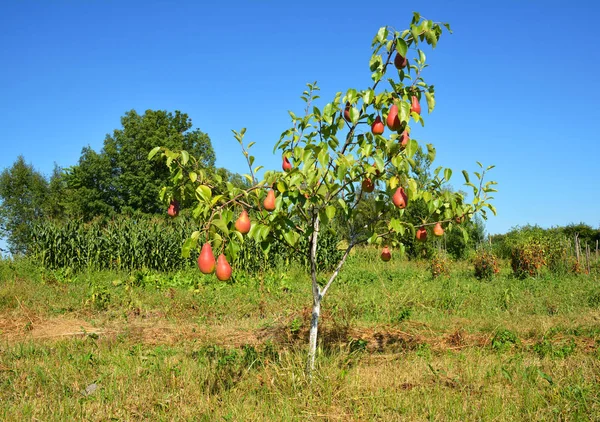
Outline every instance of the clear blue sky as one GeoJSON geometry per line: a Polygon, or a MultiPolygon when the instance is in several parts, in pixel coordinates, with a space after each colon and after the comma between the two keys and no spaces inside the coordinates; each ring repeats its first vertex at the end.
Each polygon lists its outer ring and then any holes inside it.
{"type": "Polygon", "coordinates": [[[11,0],[0,5],[0,169],[10,166],[19,154],[48,176],[55,163],[64,167],[77,163],[82,147],[89,145],[100,151],[105,135],[120,126],[120,117],[131,108],[143,113],[146,109],[182,110],[192,118],[194,126],[209,134],[216,150],[217,164],[236,172],[245,172],[244,162],[230,131],[247,126],[247,141],[256,141],[257,162],[269,168],[280,168],[280,157],[272,155],[272,146],[289,124],[288,110],[301,111],[302,103],[299,97],[307,82],[317,81],[322,89],[322,107],[337,92],[370,85],[368,63],[371,41],[379,26],[407,27],[414,10],[431,20],[449,22],[455,34],[444,36],[437,49],[427,55],[431,66],[424,77],[436,86],[437,106],[432,116],[425,115],[427,126],[414,132],[418,140],[435,143],[438,154],[435,164],[454,168],[454,188],[462,185],[461,169],[476,170],[475,160],[498,166],[489,176],[499,182],[495,205],[500,213],[486,222],[488,233],[503,233],[513,226],[535,223],[545,227],[583,221],[597,228],[600,224],[599,146],[600,50],[597,43],[597,23],[600,7],[595,1],[450,1],[408,2],[240,1],[228,2],[92,0],[11,0]]]}

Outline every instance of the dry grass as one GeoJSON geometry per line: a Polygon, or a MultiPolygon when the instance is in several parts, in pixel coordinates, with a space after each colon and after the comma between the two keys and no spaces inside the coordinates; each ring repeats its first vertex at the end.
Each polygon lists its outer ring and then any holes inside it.
{"type": "MultiPolygon", "coordinates": [[[[120,274],[90,274],[76,280],[45,283],[16,274],[0,282],[0,420],[14,421],[115,420],[306,420],[310,421],[469,420],[600,420],[600,312],[594,301],[599,290],[592,278],[522,281],[507,277],[485,284],[466,277],[463,271],[449,280],[428,280],[417,265],[382,270],[373,263],[374,281],[369,284],[342,282],[324,304],[317,372],[311,383],[304,374],[306,338],[310,313],[304,276],[274,277],[270,284],[199,284],[194,291],[177,288],[113,287],[113,282],[120,274]]],[[[354,268],[350,262],[350,271],[366,271],[361,263],[354,268]]]]}

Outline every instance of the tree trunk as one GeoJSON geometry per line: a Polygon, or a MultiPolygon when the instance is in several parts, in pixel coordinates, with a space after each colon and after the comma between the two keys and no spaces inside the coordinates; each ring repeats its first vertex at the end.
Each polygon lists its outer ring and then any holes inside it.
{"type": "Polygon", "coordinates": [[[320,313],[321,299],[320,295],[314,299],[312,311],[310,331],[309,338],[309,346],[308,359],[306,369],[307,374],[311,379],[315,364],[316,348],[317,344],[318,330],[318,322],[320,313]]]}
{"type": "Polygon", "coordinates": [[[319,217],[316,211],[313,216],[313,232],[311,237],[310,252],[311,274],[312,281],[313,303],[310,332],[309,337],[309,350],[306,371],[309,378],[312,378],[312,372],[314,368],[317,342],[318,328],[318,321],[320,312],[320,308],[322,296],[320,287],[317,280],[317,267],[316,263],[317,251],[317,246],[319,231],[319,217]]]}

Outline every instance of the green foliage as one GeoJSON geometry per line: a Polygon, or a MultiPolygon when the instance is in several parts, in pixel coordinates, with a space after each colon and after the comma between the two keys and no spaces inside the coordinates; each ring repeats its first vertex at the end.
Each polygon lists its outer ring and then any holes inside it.
{"type": "Polygon", "coordinates": [[[32,226],[34,222],[45,215],[48,204],[48,184],[43,175],[36,171],[31,164],[27,164],[23,156],[19,156],[12,167],[3,170],[0,176],[0,198],[2,205],[0,209],[0,237],[7,236],[7,242],[10,252],[15,255],[26,254],[30,242],[32,226]]]}
{"type": "Polygon", "coordinates": [[[548,339],[543,339],[540,341],[535,343],[532,347],[533,351],[534,351],[542,358],[546,357],[563,359],[571,355],[575,352],[576,348],[576,344],[572,339],[565,343],[553,342],[548,339]]]}
{"type": "Polygon", "coordinates": [[[477,279],[491,280],[495,275],[499,273],[499,266],[497,257],[489,250],[484,248],[482,248],[477,251],[473,261],[474,274],[477,279]]]}
{"type": "Polygon", "coordinates": [[[565,274],[573,270],[572,262],[569,256],[570,242],[560,230],[556,229],[545,230],[536,226],[527,226],[520,228],[516,228],[495,241],[494,248],[500,256],[510,258],[513,271],[518,278],[539,276],[546,269],[555,274],[565,274]]]}
{"type": "Polygon", "coordinates": [[[266,171],[261,181],[256,178],[262,166],[254,167],[255,158],[250,152],[254,142],[244,143],[245,129],[233,132],[248,163],[247,187],[239,188],[197,167],[199,161],[193,152],[158,143],[148,156],[152,163],[158,158],[165,161],[171,173],[171,182],[163,188],[162,199],[167,202],[175,195],[193,203],[193,216],[202,225],[186,242],[185,250],[200,249],[200,238],[210,242],[216,254],[224,253],[231,262],[237,257],[245,241],[250,238],[267,252],[275,240],[285,241],[301,255],[311,257],[314,284],[317,260],[313,248],[322,232],[333,220],[336,227],[343,227],[349,251],[358,244],[386,244],[403,247],[404,235],[412,239],[416,226],[432,225],[441,220],[451,231],[455,218],[470,217],[476,213],[486,216],[486,211],[496,212],[491,203],[495,182],[484,182],[485,175],[493,166],[485,168],[479,162],[480,172],[474,172],[473,180],[464,170],[465,184],[473,190],[474,203],[465,204],[465,194],[448,189],[453,170],[438,166],[430,176],[428,168],[435,157],[435,147],[412,139],[404,146],[400,144],[403,132],[410,133],[411,123],[424,125],[423,115],[411,110],[411,98],[426,100],[431,112],[435,104],[434,87],[424,80],[423,72],[427,67],[424,45],[435,47],[444,29],[444,25],[416,17],[406,31],[397,31],[390,27],[381,28],[371,44],[373,50],[370,62],[372,85],[362,90],[351,88],[338,94],[321,108],[317,103],[319,87],[310,82],[301,97],[307,105],[302,116],[290,111],[291,127],[283,132],[274,149],[293,164],[290,172],[266,171]],[[369,129],[376,118],[386,117],[393,105],[397,106],[400,128],[384,135],[374,135],[369,129]],[[253,212],[252,228],[246,237],[234,229],[234,222],[242,208],[253,212]],[[390,199],[399,186],[405,190],[409,199],[407,209],[396,208],[390,199]],[[405,69],[397,71],[392,64],[394,55],[408,52],[413,56],[405,69]],[[267,212],[262,205],[269,190],[274,190],[277,198],[275,210],[267,212]],[[367,177],[375,184],[375,191],[368,196],[360,186],[367,177]],[[390,84],[383,88],[384,80],[390,84]]]}
{"type": "Polygon", "coordinates": [[[134,211],[150,214],[161,213],[164,207],[158,196],[159,189],[169,180],[169,170],[157,163],[146,160],[149,151],[157,144],[176,149],[185,149],[196,156],[201,167],[209,169],[214,167],[215,157],[209,136],[197,129],[191,131],[192,123],[188,115],[179,111],[172,112],[147,110],[142,116],[132,109],[121,118],[122,128],[114,130],[112,134],[106,136],[102,150],[99,154],[87,146],[83,150],[78,164],[67,169],[62,176],[65,187],[65,197],[63,201],[68,214],[88,221],[97,216],[110,216],[128,211],[134,211]]]}
{"type": "MultiPolygon", "coordinates": [[[[174,219],[141,215],[131,216],[122,215],[114,218],[98,218],[89,223],[79,220],[66,221],[40,220],[32,226],[30,255],[41,262],[44,267],[51,269],[105,269],[133,271],[138,270],[174,271],[195,266],[197,255],[186,258],[181,255],[181,246],[185,240],[196,227],[192,220],[181,217],[174,219]]],[[[244,243],[237,258],[232,264],[236,270],[254,273],[292,264],[308,266],[308,256],[300,255],[286,243],[280,241],[273,243],[267,252],[252,241],[244,243]]],[[[319,240],[319,268],[325,270],[330,269],[338,260],[342,252],[337,249],[338,239],[334,231],[324,231],[319,240]]],[[[145,284],[144,275],[137,282],[145,284]]]]}
{"type": "Polygon", "coordinates": [[[514,332],[507,329],[498,329],[495,333],[492,339],[491,343],[491,347],[496,350],[500,351],[504,351],[509,348],[519,343],[519,338],[514,332]]]}

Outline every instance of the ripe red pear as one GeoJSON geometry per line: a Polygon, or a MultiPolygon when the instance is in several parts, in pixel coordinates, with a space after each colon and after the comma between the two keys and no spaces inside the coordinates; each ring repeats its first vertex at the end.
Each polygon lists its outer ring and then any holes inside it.
{"type": "Polygon", "coordinates": [[[394,63],[395,67],[399,70],[407,66],[408,62],[407,58],[402,56],[398,53],[397,53],[394,59],[394,63]]]}
{"type": "Polygon", "coordinates": [[[226,258],[224,254],[220,254],[217,260],[216,269],[215,273],[217,277],[220,281],[225,281],[229,280],[232,274],[232,269],[226,258]]]}
{"type": "Polygon", "coordinates": [[[350,102],[346,102],[346,103],[343,115],[345,120],[348,122],[351,122],[350,111],[351,106],[350,102]]]}
{"type": "Polygon", "coordinates": [[[392,198],[392,200],[395,206],[401,209],[402,209],[406,208],[408,200],[408,199],[407,195],[402,187],[398,187],[392,198]]]}
{"type": "Polygon", "coordinates": [[[390,261],[391,257],[391,253],[388,247],[389,246],[384,246],[383,248],[380,256],[382,260],[386,262],[390,261]]]}
{"type": "Polygon", "coordinates": [[[444,229],[442,227],[440,222],[437,222],[434,227],[433,230],[434,235],[438,237],[444,236],[443,235],[444,233],[444,229]]]}
{"type": "Polygon", "coordinates": [[[169,207],[167,212],[169,216],[174,217],[176,217],[179,213],[179,204],[177,200],[172,200],[170,203],[169,207]]]}
{"type": "Polygon", "coordinates": [[[458,215],[455,219],[456,224],[460,224],[464,222],[465,218],[465,217],[464,213],[463,215],[459,216],[458,215]]]}
{"type": "Polygon", "coordinates": [[[291,170],[292,169],[292,165],[291,163],[285,155],[283,158],[282,169],[287,172],[291,170]]]}
{"type": "Polygon", "coordinates": [[[401,123],[399,118],[398,117],[398,106],[394,103],[390,108],[386,121],[387,126],[390,130],[395,131],[399,131],[401,127],[401,123]]]}
{"type": "Polygon", "coordinates": [[[409,135],[407,131],[404,131],[401,136],[401,140],[400,144],[401,148],[402,149],[406,148],[410,139],[409,135]]]}
{"type": "Polygon", "coordinates": [[[362,189],[365,193],[366,192],[370,193],[374,191],[375,185],[373,181],[369,178],[366,178],[362,183],[362,189]]]}
{"type": "Polygon", "coordinates": [[[371,127],[373,135],[379,135],[383,134],[384,130],[384,125],[381,120],[381,116],[377,116],[374,121],[371,127]]]}
{"type": "Polygon", "coordinates": [[[273,189],[270,189],[268,193],[266,198],[263,203],[263,206],[267,211],[271,211],[275,210],[275,194],[273,189]]]}
{"type": "Polygon", "coordinates": [[[197,261],[200,271],[205,274],[211,274],[215,269],[215,258],[210,243],[207,242],[203,245],[199,256],[197,261]]]}
{"type": "Polygon", "coordinates": [[[412,96],[411,101],[411,112],[414,112],[420,115],[421,111],[421,107],[418,99],[416,96],[412,96]]]}
{"type": "Polygon", "coordinates": [[[245,234],[249,232],[251,227],[251,223],[248,214],[246,210],[243,210],[236,222],[235,225],[236,230],[243,234],[245,234]]]}
{"type": "Polygon", "coordinates": [[[421,226],[416,232],[416,239],[421,242],[425,242],[427,238],[427,231],[424,226],[421,226]]]}

